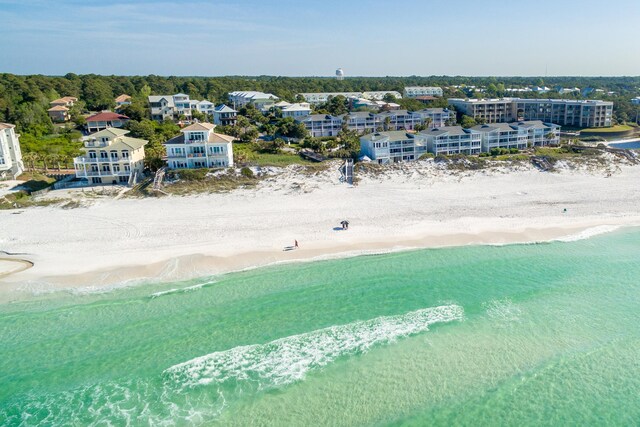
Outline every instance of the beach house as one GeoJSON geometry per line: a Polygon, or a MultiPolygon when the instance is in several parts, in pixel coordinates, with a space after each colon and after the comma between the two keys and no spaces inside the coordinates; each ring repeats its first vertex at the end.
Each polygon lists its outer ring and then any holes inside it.
{"type": "Polygon", "coordinates": [[[270,93],[266,93],[257,91],[236,91],[228,93],[229,102],[236,108],[240,108],[251,103],[257,110],[265,111],[272,107],[279,99],[278,97],[270,93]]]}
{"type": "Polygon", "coordinates": [[[131,120],[127,116],[109,111],[104,111],[102,112],[91,116],[86,119],[86,128],[89,133],[99,132],[100,131],[109,128],[122,128],[131,120]]]}
{"type": "Polygon", "coordinates": [[[12,124],[0,123],[0,180],[5,179],[14,179],[23,173],[24,168],[19,140],[19,135],[15,133],[15,125],[12,124]]]}
{"type": "Polygon", "coordinates": [[[195,123],[182,129],[181,134],[169,140],[164,143],[167,155],[167,165],[171,168],[175,169],[188,168],[204,168],[227,167],[233,166],[233,143],[234,138],[230,136],[213,132],[216,126],[210,123],[195,123]]]}
{"type": "Polygon", "coordinates": [[[126,136],[130,131],[114,128],[109,128],[83,138],[84,145],[82,149],[85,154],[74,159],[74,166],[77,178],[84,179],[90,184],[133,184],[141,178],[143,172],[145,155],[144,148],[148,141],[141,139],[126,136]]]}
{"type": "Polygon", "coordinates": [[[236,124],[237,120],[237,111],[231,108],[224,104],[219,104],[214,110],[213,115],[214,125],[232,126],[236,124]]]}

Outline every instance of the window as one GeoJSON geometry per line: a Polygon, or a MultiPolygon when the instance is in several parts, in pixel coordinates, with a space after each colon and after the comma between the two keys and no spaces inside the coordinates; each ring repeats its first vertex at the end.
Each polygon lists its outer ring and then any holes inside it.
{"type": "Polygon", "coordinates": [[[122,153],[122,158],[124,159],[128,159],[129,157],[129,152],[127,150],[123,150],[122,153]]]}
{"type": "Polygon", "coordinates": [[[100,151],[100,159],[108,159],[108,156],[106,151],[100,151]]]}
{"type": "Polygon", "coordinates": [[[112,161],[113,160],[117,160],[118,158],[117,151],[111,151],[110,153],[112,161]]]}
{"type": "Polygon", "coordinates": [[[113,167],[113,172],[116,173],[120,172],[120,165],[116,164],[114,164],[113,167]]]}
{"type": "Polygon", "coordinates": [[[94,151],[89,151],[89,158],[92,159],[96,159],[97,155],[98,154],[94,151]]]}
{"type": "Polygon", "coordinates": [[[103,165],[102,167],[102,171],[105,172],[110,172],[110,168],[109,165],[103,165]]]}

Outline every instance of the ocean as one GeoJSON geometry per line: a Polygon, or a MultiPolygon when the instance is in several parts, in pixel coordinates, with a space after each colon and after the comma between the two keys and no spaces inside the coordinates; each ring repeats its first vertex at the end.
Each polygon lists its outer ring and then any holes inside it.
{"type": "Polygon", "coordinates": [[[624,229],[582,240],[507,246],[476,246],[423,250],[276,266],[176,283],[151,284],[99,292],[56,292],[0,305],[0,426],[182,425],[349,426],[420,426],[637,425],[640,421],[640,229],[624,229]]]}

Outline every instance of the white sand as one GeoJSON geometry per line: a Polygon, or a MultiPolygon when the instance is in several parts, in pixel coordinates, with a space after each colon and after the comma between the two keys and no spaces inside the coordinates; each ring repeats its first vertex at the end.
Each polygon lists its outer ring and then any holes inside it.
{"type": "Polygon", "coordinates": [[[640,225],[640,166],[613,164],[598,170],[564,170],[552,173],[540,172],[527,165],[510,171],[504,168],[479,171],[450,172],[430,161],[393,167],[376,177],[359,175],[360,183],[354,188],[340,183],[336,164],[326,172],[310,177],[297,173],[294,167],[263,182],[257,189],[198,196],[115,200],[111,197],[92,200],[88,207],[69,209],[52,207],[0,212],[0,251],[28,253],[19,257],[35,262],[34,268],[0,278],[1,291],[38,291],[63,287],[110,286],[129,281],[183,279],[278,262],[367,252],[450,245],[543,241],[576,234],[595,227],[595,233],[610,230],[607,226],[640,225]],[[349,231],[334,231],[343,218],[351,222],[349,231]],[[300,243],[300,250],[284,251],[295,239],[300,243]]]}

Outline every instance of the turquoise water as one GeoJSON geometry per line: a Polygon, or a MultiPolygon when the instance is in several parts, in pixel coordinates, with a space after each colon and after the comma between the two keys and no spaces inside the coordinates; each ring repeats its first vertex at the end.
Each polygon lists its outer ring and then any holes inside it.
{"type": "Polygon", "coordinates": [[[640,141],[635,141],[633,142],[615,143],[609,145],[614,148],[627,149],[640,149],[640,141]]]}
{"type": "Polygon", "coordinates": [[[77,295],[58,293],[0,305],[0,425],[399,425],[595,425],[637,425],[640,420],[640,230],[632,229],[568,243],[435,249],[275,267],[180,283],[142,286],[99,294],[77,295]]]}

